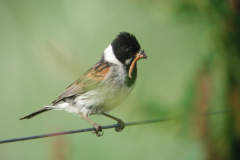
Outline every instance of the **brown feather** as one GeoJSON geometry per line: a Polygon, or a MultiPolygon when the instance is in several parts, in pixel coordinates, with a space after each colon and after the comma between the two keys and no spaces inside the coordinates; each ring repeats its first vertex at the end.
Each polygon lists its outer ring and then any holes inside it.
{"type": "Polygon", "coordinates": [[[65,98],[77,95],[77,94],[81,94],[86,92],[97,87],[104,78],[109,72],[110,69],[108,63],[100,63],[100,62],[95,65],[83,75],[77,80],[68,87],[56,100],[51,103],[55,104],[65,98]]]}

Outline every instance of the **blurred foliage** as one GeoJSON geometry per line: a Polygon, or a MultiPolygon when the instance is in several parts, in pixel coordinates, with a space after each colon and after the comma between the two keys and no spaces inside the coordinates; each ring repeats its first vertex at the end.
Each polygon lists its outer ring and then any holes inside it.
{"type": "MultiPolygon", "coordinates": [[[[214,136],[214,140],[209,148],[208,155],[208,159],[240,159],[239,149],[240,151],[240,129],[239,125],[240,109],[239,104],[240,106],[240,90],[239,86],[240,82],[240,45],[239,47],[240,39],[240,20],[239,16],[240,10],[240,5],[239,1],[235,0],[223,0],[219,1],[213,0],[208,1],[203,1],[200,5],[194,1],[190,3],[184,1],[178,7],[179,12],[184,14],[184,17],[190,20],[194,17],[203,17],[210,22],[210,26],[211,32],[208,32],[211,37],[212,41],[209,46],[211,52],[214,53],[214,61],[209,61],[208,69],[213,77],[211,85],[216,89],[218,88],[216,83],[221,83],[218,85],[224,86],[222,91],[213,93],[217,100],[212,101],[218,105],[216,101],[219,101],[220,95],[221,94],[223,100],[221,102],[229,111],[229,116],[225,118],[226,122],[222,127],[222,134],[216,134],[216,130],[212,128],[207,129],[213,133],[204,135],[207,137],[210,135],[214,136]],[[216,77],[217,72],[222,72],[226,72],[223,75],[221,80],[217,80],[216,77]],[[216,69],[221,67],[221,71],[216,69]],[[187,16],[190,12],[191,16],[187,16]]],[[[210,121],[205,123],[213,123],[213,127],[217,124],[215,118],[210,121]]],[[[206,146],[209,146],[209,140],[206,144],[206,146]]],[[[215,106],[209,106],[212,108],[215,106]]]]}
{"type": "MultiPolygon", "coordinates": [[[[128,127],[122,133],[117,133],[113,130],[106,130],[103,137],[97,138],[90,133],[86,133],[6,144],[0,146],[0,159],[81,159],[187,159],[192,160],[211,159],[239,159],[240,134],[239,121],[240,114],[239,103],[240,61],[239,2],[234,0],[202,0],[138,1],[134,0],[128,1],[55,1],[51,0],[35,1],[26,0],[22,1],[13,1],[1,0],[0,5],[0,79],[1,111],[0,115],[1,127],[0,138],[4,139],[67,130],[91,127],[88,123],[75,116],[70,115],[62,111],[52,111],[25,121],[18,121],[19,118],[48,104],[57,97],[65,88],[99,60],[103,51],[121,30],[135,34],[141,45],[145,50],[150,59],[138,61],[138,79],[134,90],[127,100],[110,113],[126,122],[165,117],[173,117],[172,121],[162,123],[128,127]],[[228,114],[209,116],[202,116],[202,113],[228,110],[228,114]]],[[[101,116],[90,116],[93,121],[103,125],[110,124],[115,122],[101,116]]]]}

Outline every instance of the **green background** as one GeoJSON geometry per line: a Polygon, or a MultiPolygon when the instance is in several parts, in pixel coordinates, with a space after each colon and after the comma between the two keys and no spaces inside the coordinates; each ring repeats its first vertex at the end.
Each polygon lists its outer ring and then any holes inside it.
{"type": "MultiPolygon", "coordinates": [[[[231,157],[231,137],[228,131],[228,116],[224,114],[206,117],[198,115],[208,112],[226,110],[226,92],[229,86],[227,73],[227,62],[222,49],[223,43],[217,35],[221,35],[225,22],[221,11],[228,13],[229,5],[225,3],[221,6],[213,7],[213,1],[177,1],[125,1],[98,1],[66,0],[56,1],[52,0],[34,1],[27,0],[19,1],[0,0],[0,7],[0,123],[1,127],[0,139],[6,139],[92,127],[87,121],[62,111],[55,111],[47,112],[29,120],[19,121],[18,119],[49,104],[59,96],[63,90],[79,77],[99,60],[104,50],[121,30],[133,33],[148,56],[147,60],[138,60],[138,78],[135,88],[127,100],[109,113],[127,122],[169,117],[173,117],[170,121],[152,124],[127,127],[120,133],[115,132],[114,129],[104,130],[105,134],[100,139],[90,133],[84,133],[5,144],[0,144],[0,159],[9,160],[33,160],[51,159],[62,160],[69,159],[73,160],[82,159],[135,159],[190,160],[215,159],[215,154],[225,159],[231,157]],[[206,83],[201,81],[201,76],[207,74],[206,86],[211,85],[211,96],[206,108],[201,110],[201,101],[198,86],[206,83]]],[[[102,125],[115,124],[112,120],[102,116],[89,116],[93,121],[102,125]]],[[[207,96],[210,91],[207,88],[203,95],[207,96]]]]}

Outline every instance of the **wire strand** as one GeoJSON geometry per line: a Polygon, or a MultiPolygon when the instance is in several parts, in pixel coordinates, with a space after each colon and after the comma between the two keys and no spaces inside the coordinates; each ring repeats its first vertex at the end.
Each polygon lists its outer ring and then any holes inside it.
{"type": "MultiPolygon", "coordinates": [[[[0,144],[13,142],[22,141],[28,140],[35,139],[43,138],[56,136],[70,134],[79,133],[83,132],[94,131],[95,129],[93,126],[92,128],[88,128],[76,130],[67,131],[54,133],[38,135],[26,137],[17,138],[2,140],[1,139],[0,144]]],[[[125,123],[125,126],[129,126],[145,124],[161,122],[167,121],[172,119],[170,118],[162,118],[160,119],[147,120],[143,121],[131,122],[125,123]]],[[[216,112],[212,112],[204,114],[201,115],[203,116],[207,116],[220,114],[227,113],[227,111],[218,111],[216,112]]],[[[110,125],[102,126],[102,129],[108,129],[118,127],[120,127],[120,124],[112,124],[114,125],[110,125]]]]}

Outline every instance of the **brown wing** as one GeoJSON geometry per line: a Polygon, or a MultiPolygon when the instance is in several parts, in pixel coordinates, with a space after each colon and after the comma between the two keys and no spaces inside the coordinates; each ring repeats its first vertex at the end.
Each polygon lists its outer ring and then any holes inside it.
{"type": "Polygon", "coordinates": [[[104,63],[100,61],[89,70],[77,80],[68,87],[56,100],[52,102],[54,104],[64,99],[65,98],[70,97],[75,95],[84,93],[90,90],[97,88],[101,82],[110,70],[109,65],[108,63],[104,63]]]}

